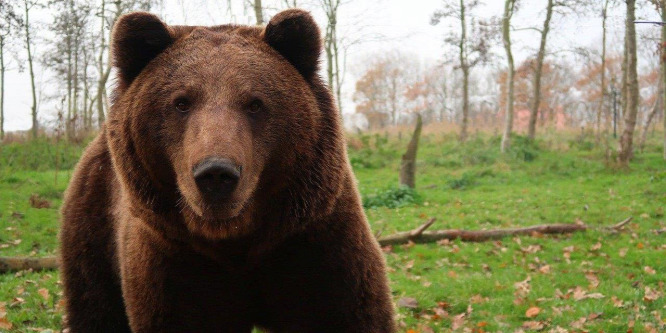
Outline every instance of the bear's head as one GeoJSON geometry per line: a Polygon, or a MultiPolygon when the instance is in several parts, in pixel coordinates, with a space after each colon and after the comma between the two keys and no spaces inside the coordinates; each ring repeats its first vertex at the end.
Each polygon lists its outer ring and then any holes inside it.
{"type": "Polygon", "coordinates": [[[299,220],[306,221],[330,211],[341,190],[341,180],[347,167],[346,156],[337,113],[330,94],[317,73],[321,47],[320,31],[309,13],[301,10],[287,10],[276,15],[265,28],[231,25],[210,27],[168,26],[152,14],[140,12],[123,15],[113,28],[112,54],[118,77],[106,132],[114,167],[136,210],[179,217],[183,225],[194,234],[213,239],[247,235],[265,224],[299,220]],[[261,218],[271,212],[274,219],[261,218]]]}

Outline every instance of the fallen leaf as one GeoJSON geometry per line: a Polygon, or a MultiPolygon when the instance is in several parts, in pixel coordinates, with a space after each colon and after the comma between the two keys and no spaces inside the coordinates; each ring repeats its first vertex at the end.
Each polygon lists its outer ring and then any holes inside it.
{"type": "Polygon", "coordinates": [[[660,292],[649,287],[645,287],[645,290],[644,301],[649,302],[655,301],[661,297],[661,293],[660,292]]]}
{"type": "Polygon", "coordinates": [[[549,274],[551,270],[551,266],[549,265],[544,265],[539,268],[539,272],[543,274],[549,274]]]}
{"type": "Polygon", "coordinates": [[[42,198],[37,194],[32,194],[29,199],[29,200],[31,207],[39,209],[48,208],[52,207],[51,206],[51,202],[47,200],[42,198]]]}
{"type": "Polygon", "coordinates": [[[543,322],[539,321],[527,321],[523,323],[521,327],[525,329],[534,330],[542,330],[545,326],[545,324],[543,322]]]}
{"type": "Polygon", "coordinates": [[[516,290],[514,294],[515,296],[520,297],[524,297],[528,295],[531,289],[530,282],[532,277],[528,276],[525,280],[515,283],[514,282],[514,287],[516,290]]]}
{"type": "Polygon", "coordinates": [[[11,322],[10,322],[5,318],[0,318],[0,329],[11,330],[13,326],[11,322]]]}
{"type": "Polygon", "coordinates": [[[587,320],[587,318],[586,317],[582,317],[577,320],[570,323],[570,326],[573,328],[578,329],[582,329],[585,324],[587,320]]]}
{"type": "Polygon", "coordinates": [[[466,313],[462,313],[453,317],[451,326],[452,330],[456,330],[460,328],[464,325],[465,317],[466,317],[466,313]]]}
{"type": "Polygon", "coordinates": [[[42,288],[38,290],[39,295],[46,301],[48,301],[50,297],[48,289],[44,288],[42,288]]]}
{"type": "Polygon", "coordinates": [[[557,326],[548,331],[550,332],[548,333],[568,333],[569,331],[559,326],[557,326]]]}
{"type": "Polygon", "coordinates": [[[628,251],[628,248],[621,248],[619,251],[619,256],[622,258],[624,258],[626,255],[628,251]]]}
{"type": "Polygon", "coordinates": [[[533,318],[537,316],[541,311],[542,310],[538,307],[534,306],[535,307],[531,307],[526,311],[525,316],[528,318],[533,318]]]}
{"type": "Polygon", "coordinates": [[[433,311],[437,317],[442,318],[447,318],[449,315],[449,313],[441,308],[437,307],[433,309],[433,311]]]}
{"type": "Polygon", "coordinates": [[[585,275],[586,279],[590,282],[590,286],[589,289],[596,289],[598,286],[600,282],[598,277],[597,276],[594,272],[587,272],[585,275]]]}
{"type": "Polygon", "coordinates": [[[647,274],[652,275],[656,274],[656,271],[652,268],[650,266],[646,266],[645,265],[644,270],[647,274]]]}
{"type": "Polygon", "coordinates": [[[597,251],[601,249],[602,245],[600,242],[597,242],[597,243],[593,245],[590,249],[592,251],[597,251]]]}
{"type": "Polygon", "coordinates": [[[618,307],[618,308],[623,306],[624,304],[623,300],[619,299],[615,296],[612,296],[611,299],[612,302],[614,307],[618,307]]]}
{"type": "Polygon", "coordinates": [[[521,247],[521,251],[524,253],[532,253],[530,254],[536,253],[542,250],[542,246],[540,245],[530,245],[526,247],[521,247]]]}
{"type": "Polygon", "coordinates": [[[415,298],[407,297],[403,297],[398,300],[397,305],[400,307],[402,307],[414,309],[418,307],[418,302],[415,298]]]}
{"type": "Polygon", "coordinates": [[[474,304],[478,304],[487,302],[489,299],[489,298],[481,296],[482,295],[478,294],[473,296],[470,298],[470,303],[474,304]]]}

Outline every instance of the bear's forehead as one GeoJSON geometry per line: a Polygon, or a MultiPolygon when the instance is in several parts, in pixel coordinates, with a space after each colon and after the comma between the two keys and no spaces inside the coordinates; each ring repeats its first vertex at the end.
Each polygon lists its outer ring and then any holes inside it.
{"type": "Polygon", "coordinates": [[[261,30],[254,27],[226,25],[206,27],[195,26],[181,27],[183,26],[172,27],[172,33],[175,37],[175,41],[165,54],[167,60],[181,65],[180,67],[201,66],[205,68],[211,68],[219,66],[240,65],[249,65],[269,68],[281,64],[280,56],[261,39],[261,30]]]}

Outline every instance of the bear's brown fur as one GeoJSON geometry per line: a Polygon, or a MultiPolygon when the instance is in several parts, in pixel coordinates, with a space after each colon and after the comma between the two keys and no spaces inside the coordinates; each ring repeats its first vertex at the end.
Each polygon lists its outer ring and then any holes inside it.
{"type": "Polygon", "coordinates": [[[395,332],[392,304],[386,278],[384,259],[366,221],[346,153],[339,117],[331,96],[317,73],[321,45],[320,32],[309,13],[290,9],[275,16],[265,28],[228,25],[211,27],[167,26],[150,13],[134,13],[123,16],[114,27],[112,51],[119,78],[107,122],[80,160],[65,198],[61,235],[62,277],[64,284],[68,325],[73,332],[250,332],[253,326],[277,332],[395,332]]]}

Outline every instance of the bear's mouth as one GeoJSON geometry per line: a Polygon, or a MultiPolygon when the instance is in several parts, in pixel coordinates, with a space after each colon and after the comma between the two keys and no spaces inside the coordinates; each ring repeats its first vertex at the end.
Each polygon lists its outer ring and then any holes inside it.
{"type": "Polygon", "coordinates": [[[204,203],[201,207],[201,214],[197,214],[202,220],[209,222],[220,222],[229,220],[234,219],[241,215],[245,212],[248,205],[248,201],[241,201],[237,202],[226,202],[213,204],[207,203],[209,204],[204,203]]]}

